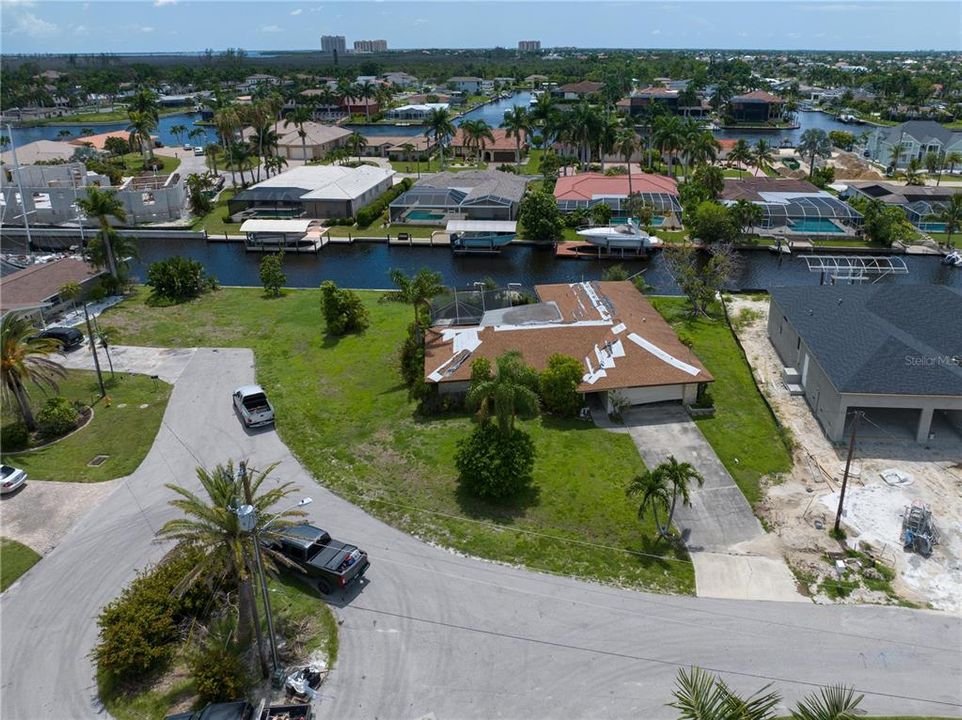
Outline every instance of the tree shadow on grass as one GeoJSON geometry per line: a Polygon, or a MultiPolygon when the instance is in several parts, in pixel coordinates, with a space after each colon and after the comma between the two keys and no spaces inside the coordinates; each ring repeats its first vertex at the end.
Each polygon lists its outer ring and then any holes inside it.
{"type": "Polygon", "coordinates": [[[540,489],[531,482],[513,496],[499,500],[490,500],[479,498],[468,490],[463,483],[459,482],[455,495],[459,507],[464,515],[472,519],[488,521],[500,524],[511,525],[516,519],[525,515],[528,509],[537,506],[540,501],[540,489]]]}
{"type": "Polygon", "coordinates": [[[625,550],[629,551],[641,567],[648,569],[654,568],[669,571],[674,567],[676,561],[691,561],[683,544],[675,538],[663,538],[656,535],[646,535],[640,537],[637,543],[626,545],[625,550]]]}

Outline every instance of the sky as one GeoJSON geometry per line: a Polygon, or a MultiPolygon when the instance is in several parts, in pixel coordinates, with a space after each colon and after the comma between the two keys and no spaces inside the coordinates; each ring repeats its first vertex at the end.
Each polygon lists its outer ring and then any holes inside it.
{"type": "Polygon", "coordinates": [[[319,49],[322,34],[345,35],[350,49],[357,39],[385,39],[391,49],[513,47],[522,39],[539,39],[544,47],[782,49],[849,50],[962,50],[962,3],[958,0],[849,0],[845,1],[773,0],[730,2],[723,0],[664,0],[657,2],[586,0],[530,0],[526,2],[453,0],[410,2],[402,0],[353,0],[349,2],[292,2],[269,0],[0,0],[0,50],[4,53],[83,53],[184,52],[241,47],[247,50],[294,50],[319,49]]]}

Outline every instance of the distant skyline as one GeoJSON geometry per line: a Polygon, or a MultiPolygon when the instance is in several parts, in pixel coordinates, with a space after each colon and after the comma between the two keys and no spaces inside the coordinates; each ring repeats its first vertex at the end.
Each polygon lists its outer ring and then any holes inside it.
{"type": "Polygon", "coordinates": [[[955,0],[902,1],[860,0],[817,2],[813,0],[767,0],[756,2],[670,0],[662,2],[529,0],[525,2],[448,0],[409,3],[402,0],[354,0],[350,2],[274,2],[238,0],[127,0],[123,2],[95,0],[0,0],[0,50],[5,53],[83,53],[186,52],[239,47],[249,50],[320,50],[320,35],[345,35],[349,50],[354,40],[385,39],[390,49],[516,47],[519,40],[540,40],[543,48],[563,46],[656,49],[701,48],[732,49],[909,51],[930,50],[962,50],[962,2],[955,0]]]}

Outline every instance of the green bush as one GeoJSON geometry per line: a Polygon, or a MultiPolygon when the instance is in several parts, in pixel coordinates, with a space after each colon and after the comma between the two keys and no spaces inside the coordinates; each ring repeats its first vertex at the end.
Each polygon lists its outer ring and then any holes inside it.
{"type": "Polygon", "coordinates": [[[616,264],[605,269],[602,275],[602,279],[605,281],[623,281],[628,279],[628,271],[622,264],[616,264]]]}
{"type": "Polygon", "coordinates": [[[45,438],[53,438],[62,436],[76,428],[80,418],[77,408],[68,400],[60,395],[48,399],[38,413],[36,418],[39,434],[45,438]]]}
{"type": "Polygon", "coordinates": [[[283,251],[276,253],[267,255],[262,259],[259,270],[260,278],[266,294],[272,297],[279,297],[281,293],[281,289],[286,281],[286,276],[283,270],[283,251]]]}
{"type": "Polygon", "coordinates": [[[149,264],[148,277],[146,284],[152,287],[153,295],[174,302],[181,302],[195,298],[216,288],[216,280],[208,274],[201,263],[196,260],[179,256],[175,256],[149,264]]]}
{"type": "Polygon", "coordinates": [[[354,332],[360,332],[366,329],[369,323],[368,313],[359,296],[351,290],[338,288],[334,282],[326,281],[320,285],[322,300],[322,310],[329,334],[338,336],[354,332]]]}
{"type": "Polygon", "coordinates": [[[2,425],[0,429],[0,446],[6,452],[20,450],[27,446],[29,435],[26,425],[22,422],[18,421],[2,425]]]}
{"type": "Polygon", "coordinates": [[[381,215],[391,202],[409,189],[414,182],[409,178],[404,178],[401,182],[393,187],[371,203],[358,211],[356,215],[356,220],[358,227],[367,227],[376,220],[381,215]]]}
{"type": "Polygon", "coordinates": [[[459,441],[456,460],[460,481],[469,492],[477,497],[496,500],[514,496],[531,483],[535,454],[534,445],[529,436],[518,428],[504,434],[492,423],[477,426],[470,436],[459,441]]]}
{"type": "Polygon", "coordinates": [[[250,679],[244,660],[235,643],[231,642],[229,637],[221,637],[221,633],[213,633],[201,647],[193,651],[188,657],[188,667],[193,679],[195,689],[201,701],[207,703],[227,702],[245,696],[249,687],[250,679]]]}
{"type": "Polygon", "coordinates": [[[202,618],[209,603],[212,590],[201,583],[193,583],[182,593],[177,592],[178,587],[200,559],[200,551],[188,547],[177,549],[159,564],[140,573],[123,591],[120,596],[106,606],[98,616],[99,640],[92,654],[100,670],[106,672],[112,680],[123,683],[135,680],[165,665],[171,659],[180,636],[178,627],[185,619],[202,618]]]}
{"type": "Polygon", "coordinates": [[[563,416],[572,416],[577,414],[583,403],[581,394],[576,390],[584,375],[584,369],[581,363],[572,357],[561,354],[553,354],[548,359],[547,365],[540,375],[540,392],[545,408],[551,413],[563,416]]]}

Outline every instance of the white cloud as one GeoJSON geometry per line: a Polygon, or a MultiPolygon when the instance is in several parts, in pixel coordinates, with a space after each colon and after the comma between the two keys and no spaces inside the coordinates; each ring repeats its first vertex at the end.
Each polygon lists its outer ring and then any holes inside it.
{"type": "Polygon", "coordinates": [[[85,36],[89,35],[89,29],[84,25],[79,25],[74,28],[73,35],[78,36],[85,36]]]}
{"type": "Polygon", "coordinates": [[[144,33],[150,33],[154,32],[155,28],[152,26],[143,26],[139,27],[139,32],[144,33]]]}
{"type": "Polygon", "coordinates": [[[173,5],[177,3],[177,0],[154,0],[154,6],[157,7],[165,6],[169,5],[173,5]]]}
{"type": "Polygon", "coordinates": [[[292,10],[290,13],[291,16],[298,16],[302,14],[303,10],[299,8],[292,10]]]}
{"type": "Polygon", "coordinates": [[[15,24],[13,30],[14,34],[23,34],[32,37],[48,37],[56,34],[60,31],[57,25],[42,19],[30,12],[24,12],[15,19],[15,24]]]}
{"type": "Polygon", "coordinates": [[[282,32],[282,28],[277,25],[272,24],[270,25],[261,26],[260,30],[261,32],[272,33],[282,32]]]}
{"type": "Polygon", "coordinates": [[[0,0],[0,5],[5,6],[11,6],[30,7],[35,4],[34,0],[0,0]]]}
{"type": "Polygon", "coordinates": [[[661,34],[661,30],[659,29],[653,29],[655,30],[651,30],[650,33],[652,35],[659,35],[661,34]]]}

